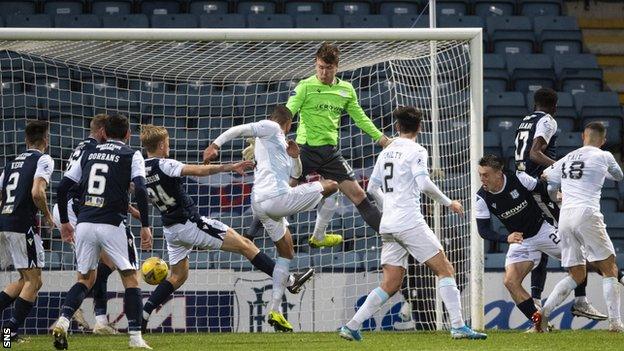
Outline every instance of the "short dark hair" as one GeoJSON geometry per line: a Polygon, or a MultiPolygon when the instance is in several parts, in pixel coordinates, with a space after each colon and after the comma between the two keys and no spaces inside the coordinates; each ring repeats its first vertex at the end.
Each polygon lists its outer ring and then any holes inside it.
{"type": "Polygon", "coordinates": [[[45,121],[35,120],[28,123],[25,129],[25,137],[26,141],[29,145],[33,145],[41,143],[47,135],[48,131],[48,123],[45,121]]]}
{"type": "Polygon", "coordinates": [[[500,170],[501,172],[504,168],[504,165],[505,161],[500,157],[496,155],[492,154],[490,154],[483,156],[479,161],[479,166],[486,167],[490,167],[496,170],[500,170]]]}
{"type": "Polygon", "coordinates": [[[293,117],[292,113],[291,112],[288,108],[283,105],[276,105],[271,114],[269,117],[269,119],[274,121],[281,125],[282,125],[287,122],[292,121],[293,117]]]}
{"type": "Polygon", "coordinates": [[[606,137],[606,128],[602,122],[592,122],[588,124],[587,124],[584,129],[588,129],[597,134],[602,138],[606,137]]]}
{"type": "Polygon", "coordinates": [[[553,89],[549,88],[541,88],[534,93],[534,102],[536,106],[547,108],[552,108],[556,107],[558,99],[557,93],[553,89]]]}
{"type": "Polygon", "coordinates": [[[393,112],[393,118],[398,124],[400,128],[401,132],[411,133],[419,131],[422,121],[422,112],[414,107],[410,106],[398,106],[393,112]]]}
{"type": "Polygon", "coordinates": [[[117,139],[124,139],[129,129],[129,122],[126,116],[119,114],[111,114],[105,121],[105,133],[108,138],[117,139]]]}
{"type": "Polygon", "coordinates": [[[316,53],[316,59],[320,59],[328,64],[334,64],[338,65],[340,52],[337,46],[326,42],[324,42],[321,46],[316,53]]]}

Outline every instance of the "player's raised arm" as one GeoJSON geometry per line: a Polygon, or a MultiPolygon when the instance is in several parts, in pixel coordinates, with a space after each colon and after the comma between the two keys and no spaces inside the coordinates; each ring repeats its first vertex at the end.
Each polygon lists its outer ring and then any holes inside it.
{"type": "Polygon", "coordinates": [[[360,129],[368,135],[381,146],[385,147],[391,143],[391,139],[386,136],[376,127],[372,121],[366,114],[358,102],[357,94],[354,88],[351,85],[350,97],[346,106],[346,110],[351,118],[360,129]]]}
{"type": "Polygon", "coordinates": [[[43,214],[46,222],[52,229],[54,226],[54,222],[50,211],[47,205],[47,201],[46,190],[50,180],[50,178],[54,169],[54,162],[49,155],[43,155],[38,161],[33,183],[31,194],[34,203],[43,214]]]}
{"type": "Polygon", "coordinates": [[[618,182],[623,180],[624,179],[624,175],[622,170],[612,154],[609,152],[605,151],[607,166],[607,178],[618,182]]]}
{"type": "Polygon", "coordinates": [[[243,162],[225,164],[213,165],[193,165],[185,164],[182,168],[180,174],[182,176],[196,176],[200,177],[205,176],[226,172],[235,172],[242,175],[247,170],[253,169],[254,165],[254,161],[241,161],[243,162]]]}

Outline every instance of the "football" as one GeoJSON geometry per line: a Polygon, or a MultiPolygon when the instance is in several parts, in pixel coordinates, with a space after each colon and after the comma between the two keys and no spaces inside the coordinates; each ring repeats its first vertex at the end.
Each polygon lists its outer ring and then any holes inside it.
{"type": "Polygon", "coordinates": [[[141,272],[144,280],[147,284],[154,285],[158,285],[167,277],[168,273],[168,266],[166,262],[162,259],[158,257],[151,257],[144,261],[141,267],[141,272]]]}

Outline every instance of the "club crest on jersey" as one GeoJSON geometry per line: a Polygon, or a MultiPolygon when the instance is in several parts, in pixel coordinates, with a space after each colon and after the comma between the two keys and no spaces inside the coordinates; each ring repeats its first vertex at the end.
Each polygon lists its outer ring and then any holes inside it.
{"type": "Polygon", "coordinates": [[[339,95],[343,97],[347,97],[348,96],[348,92],[344,90],[340,90],[339,93],[339,95]]]}
{"type": "Polygon", "coordinates": [[[512,190],[510,194],[513,199],[517,199],[519,196],[519,192],[515,189],[513,190],[512,190]]]}
{"type": "Polygon", "coordinates": [[[496,203],[492,203],[491,205],[495,210],[497,207],[496,203]]]}

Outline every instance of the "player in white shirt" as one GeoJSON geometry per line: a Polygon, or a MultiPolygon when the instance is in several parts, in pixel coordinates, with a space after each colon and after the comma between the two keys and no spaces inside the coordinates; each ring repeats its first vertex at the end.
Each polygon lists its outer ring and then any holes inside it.
{"type": "Polygon", "coordinates": [[[299,157],[300,151],[298,145],[292,140],[287,140],[285,134],[289,132],[292,122],[292,113],[285,107],[278,104],[267,120],[232,127],[217,138],[204,152],[204,162],[215,160],[221,145],[236,138],[255,136],[255,148],[254,153],[256,164],[253,187],[251,196],[253,214],[259,218],[275,244],[278,254],[273,274],[273,286],[272,299],[269,305],[268,322],[278,331],[293,331],[292,326],[284,317],[280,310],[286,282],[289,276],[289,265],[294,256],[294,248],[286,217],[304,211],[314,209],[322,198],[335,193],[338,189],[336,181],[323,180],[295,186],[303,170],[299,157]]]}
{"type": "Polygon", "coordinates": [[[562,248],[562,265],[569,269],[569,276],[560,281],[555,287],[548,298],[542,310],[542,329],[547,323],[549,315],[586,276],[586,267],[585,258],[594,264],[603,276],[603,291],[608,311],[609,321],[609,331],[624,332],[620,314],[620,296],[618,280],[618,269],[616,264],[614,247],[607,233],[600,209],[601,191],[605,178],[620,181],[624,178],[622,171],[611,153],[599,149],[606,142],[606,128],[600,123],[594,122],[586,126],[583,133],[583,147],[571,152],[551,166],[544,173],[553,195],[559,187],[562,193],[562,204],[559,225],[559,232],[562,248]]]}
{"type": "Polygon", "coordinates": [[[454,268],[448,260],[438,239],[428,226],[420,210],[420,198],[422,191],[436,201],[448,207],[457,214],[463,214],[463,207],[458,201],[447,198],[430,180],[427,165],[428,152],[415,140],[421,125],[422,113],[413,107],[399,107],[392,113],[399,136],[394,142],[380,153],[369,181],[367,191],[373,195],[378,203],[383,203],[383,211],[380,228],[383,243],[381,255],[381,264],[383,268],[383,276],[381,286],[373,290],[351,320],[340,329],[339,335],[344,339],[358,341],[362,339],[359,330],[363,322],[367,320],[395,293],[400,289],[408,261],[408,255],[412,255],[418,262],[425,263],[439,278],[439,291],[450,317],[452,338],[486,339],[487,335],[473,331],[464,322],[461,312],[460,294],[454,276],[454,268]]]}

